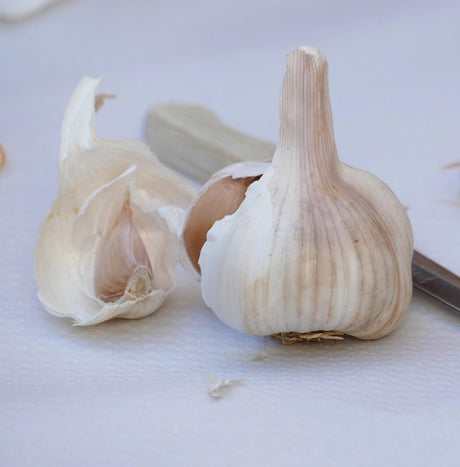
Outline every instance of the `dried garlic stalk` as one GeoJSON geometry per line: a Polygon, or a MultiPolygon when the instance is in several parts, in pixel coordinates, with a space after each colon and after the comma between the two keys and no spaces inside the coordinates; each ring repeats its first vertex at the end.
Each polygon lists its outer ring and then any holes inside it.
{"type": "Polygon", "coordinates": [[[147,143],[163,162],[196,180],[203,183],[209,179],[210,175],[225,166],[236,162],[250,160],[270,160],[274,153],[275,146],[268,142],[241,133],[223,124],[214,113],[200,106],[173,104],[154,105],[147,115],[145,132],[147,143]]]}

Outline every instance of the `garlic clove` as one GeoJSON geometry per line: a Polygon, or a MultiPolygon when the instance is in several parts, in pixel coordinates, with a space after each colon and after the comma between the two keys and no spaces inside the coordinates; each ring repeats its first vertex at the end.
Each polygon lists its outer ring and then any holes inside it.
{"type": "MultiPolygon", "coordinates": [[[[412,295],[411,261],[413,247],[411,226],[403,207],[388,187],[374,176],[341,163],[336,152],[329,99],[326,60],[316,48],[301,48],[288,54],[288,64],[282,90],[280,139],[272,162],[260,178],[249,185],[244,199],[236,211],[215,222],[209,230],[199,258],[202,277],[202,295],[207,304],[229,326],[246,333],[258,335],[319,332],[348,334],[363,339],[383,337],[395,328],[407,309],[412,295]]],[[[183,236],[191,235],[188,221],[183,236]]],[[[201,196],[211,193],[209,183],[201,196]]],[[[238,172],[245,171],[243,162],[238,172]]]]}
{"type": "Polygon", "coordinates": [[[200,272],[198,260],[208,232],[214,223],[227,215],[233,214],[240,205],[244,199],[248,186],[259,178],[268,165],[268,163],[235,164],[224,170],[217,172],[210,182],[204,186],[195,203],[190,207],[187,219],[187,228],[184,232],[183,239],[187,253],[194,267],[200,272]]]}
{"type": "Polygon", "coordinates": [[[105,302],[115,302],[124,295],[125,291],[136,297],[146,295],[154,289],[153,274],[152,269],[146,249],[132,221],[132,211],[127,203],[122,209],[113,227],[112,231],[102,244],[99,251],[96,255],[95,273],[94,274],[95,280],[94,284],[96,295],[105,302]]]}
{"type": "Polygon", "coordinates": [[[206,240],[207,231],[211,228],[215,221],[219,220],[226,215],[233,214],[239,206],[243,200],[248,186],[257,178],[251,177],[235,179],[231,177],[226,177],[211,186],[205,196],[201,197],[191,211],[188,220],[188,226],[190,227],[184,235],[184,240],[187,251],[195,267],[199,270],[198,261],[201,249],[206,240]]]}
{"type": "Polygon", "coordinates": [[[174,270],[179,256],[179,238],[183,217],[183,208],[188,206],[196,190],[191,182],[163,166],[145,145],[135,141],[116,139],[98,139],[95,134],[95,93],[101,81],[84,77],[77,87],[70,101],[64,118],[59,166],[60,183],[57,197],[48,216],[43,223],[35,251],[35,272],[39,290],[39,297],[45,308],[52,314],[71,318],[79,325],[95,324],[115,317],[138,318],[151,313],[160,306],[175,286],[174,270]]]}
{"type": "Polygon", "coordinates": [[[72,240],[74,247],[80,254],[79,262],[80,286],[88,296],[98,300],[103,308],[89,320],[81,320],[80,325],[95,324],[101,317],[105,319],[118,317],[127,318],[138,318],[150,313],[154,310],[153,306],[165,299],[175,286],[174,270],[178,259],[178,245],[177,234],[159,213],[142,211],[133,200],[130,194],[135,178],[135,165],[115,180],[96,191],[84,204],[73,225],[72,240]],[[128,301],[129,307],[125,305],[128,301]]]}
{"type": "Polygon", "coordinates": [[[272,158],[274,151],[274,145],[255,137],[242,134],[221,122],[212,111],[196,105],[166,104],[159,104],[152,107],[147,115],[145,131],[147,143],[163,162],[198,181],[204,183],[208,180],[211,174],[230,164],[248,160],[267,160],[272,158]]]}

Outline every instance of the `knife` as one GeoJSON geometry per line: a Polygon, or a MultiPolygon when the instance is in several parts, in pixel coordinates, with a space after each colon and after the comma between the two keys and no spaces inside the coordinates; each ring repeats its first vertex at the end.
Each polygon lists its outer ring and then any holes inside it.
{"type": "Polygon", "coordinates": [[[425,293],[444,303],[458,312],[460,312],[460,277],[449,271],[425,256],[419,252],[415,250],[413,255],[412,264],[412,268],[413,286],[425,293]]]}

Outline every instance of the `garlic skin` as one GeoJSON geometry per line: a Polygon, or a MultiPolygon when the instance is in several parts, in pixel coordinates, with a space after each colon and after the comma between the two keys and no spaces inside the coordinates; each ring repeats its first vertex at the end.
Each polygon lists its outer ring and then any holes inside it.
{"type": "Polygon", "coordinates": [[[62,127],[59,166],[59,189],[51,210],[42,225],[35,251],[35,275],[39,288],[38,297],[47,311],[56,316],[71,318],[78,326],[95,324],[114,318],[140,318],[153,312],[161,305],[176,284],[174,271],[179,255],[179,236],[185,211],[196,192],[193,183],[163,166],[144,144],[132,140],[116,139],[98,139],[95,134],[95,114],[96,92],[102,79],[83,78],[77,86],[66,109],[62,127]]]}
{"type": "MultiPolygon", "coordinates": [[[[412,230],[404,208],[389,188],[375,176],[341,163],[337,157],[329,97],[326,59],[318,50],[310,47],[302,47],[288,54],[280,108],[281,119],[280,138],[272,163],[260,168],[258,179],[250,184],[241,205],[232,213],[215,221],[209,231],[199,254],[202,294],[205,301],[221,320],[232,328],[252,335],[267,335],[291,332],[335,331],[363,339],[374,339],[386,335],[397,326],[407,309],[412,295],[411,261],[413,248],[412,230]]],[[[236,179],[255,176],[254,163],[246,168],[244,162],[226,168],[216,174],[198,195],[203,200],[216,182],[230,176],[236,179]]],[[[184,233],[184,244],[193,249],[187,242],[191,220],[207,216],[205,211],[198,209],[200,201],[195,200],[189,213],[184,233]]]]}

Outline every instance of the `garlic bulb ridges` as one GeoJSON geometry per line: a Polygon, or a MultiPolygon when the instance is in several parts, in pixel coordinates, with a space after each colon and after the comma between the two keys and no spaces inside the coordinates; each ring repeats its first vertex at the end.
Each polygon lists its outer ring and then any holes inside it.
{"type": "Polygon", "coordinates": [[[59,161],[59,191],[49,214],[43,223],[35,250],[35,273],[39,289],[38,296],[46,310],[57,316],[69,317],[78,325],[96,324],[114,318],[139,318],[154,312],[174,289],[176,282],[174,271],[179,258],[179,235],[185,211],[197,191],[191,182],[163,166],[145,145],[135,141],[119,139],[97,139],[95,129],[95,110],[102,102],[96,98],[96,91],[102,80],[85,78],[77,86],[67,107],[62,127],[61,146],[59,161]]]}
{"type": "MultiPolygon", "coordinates": [[[[203,298],[213,311],[229,326],[249,334],[264,335],[291,332],[334,331],[365,339],[379,338],[394,330],[408,307],[412,295],[411,261],[413,247],[411,226],[404,209],[392,191],[375,176],[341,163],[337,156],[329,97],[326,59],[316,48],[304,47],[290,53],[287,58],[287,69],[283,84],[280,109],[281,122],[279,142],[272,163],[263,167],[257,175],[263,175],[251,183],[240,206],[232,213],[212,223],[199,256],[203,298]]],[[[209,197],[207,204],[212,203],[212,185],[222,178],[230,175],[234,178],[254,177],[253,166],[245,172],[244,162],[218,172],[200,193],[199,197],[209,197]]],[[[193,235],[188,221],[183,235],[193,235]]]]}

